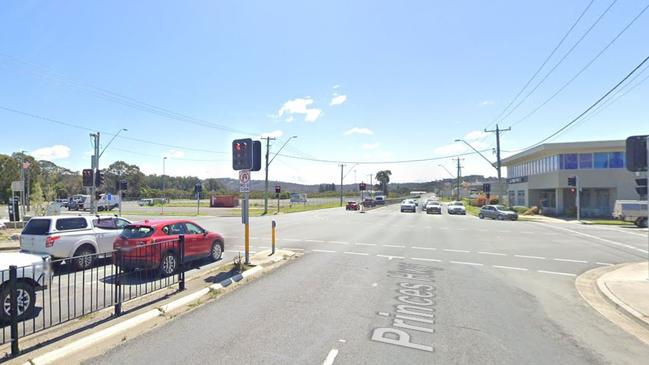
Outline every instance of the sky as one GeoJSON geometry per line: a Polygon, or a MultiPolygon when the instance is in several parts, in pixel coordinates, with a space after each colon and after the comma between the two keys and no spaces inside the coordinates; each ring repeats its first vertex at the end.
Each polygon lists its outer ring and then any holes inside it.
{"type": "MultiPolygon", "coordinates": [[[[342,161],[345,183],[367,181],[378,170],[391,169],[393,182],[431,181],[455,175],[454,155],[471,152],[466,144],[453,142],[461,137],[494,161],[495,136],[484,128],[513,127],[501,137],[503,157],[537,142],[572,120],[622,79],[649,54],[649,10],[642,14],[616,39],[617,35],[649,5],[649,1],[580,0],[576,1],[337,1],[58,1],[7,0],[0,4],[0,153],[23,151],[74,170],[89,168],[92,149],[89,133],[99,130],[103,149],[100,168],[120,159],[139,166],[145,173],[162,174],[164,156],[167,176],[237,177],[231,166],[231,140],[272,136],[271,155],[290,139],[270,167],[270,180],[303,183],[339,183],[342,161]],[[584,11],[582,17],[538,74],[512,106],[522,101],[510,114],[508,106],[584,11]],[[556,96],[539,108],[545,101],[572,79],[556,96]],[[406,160],[427,160],[418,162],[396,163],[406,160]],[[125,128],[110,144],[112,136],[125,128]]],[[[623,139],[630,135],[649,133],[649,85],[645,63],[605,105],[550,141],[554,142],[623,139]]],[[[495,176],[495,169],[478,155],[466,155],[461,175],[480,174],[495,176]]],[[[253,179],[263,179],[263,172],[253,173],[253,179]]]]}

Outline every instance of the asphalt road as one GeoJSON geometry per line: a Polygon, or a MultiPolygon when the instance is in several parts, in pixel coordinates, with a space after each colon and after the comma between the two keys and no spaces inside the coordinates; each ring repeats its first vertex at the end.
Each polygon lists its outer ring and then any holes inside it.
{"type": "MultiPolygon", "coordinates": [[[[646,230],[541,223],[480,220],[474,217],[399,213],[397,207],[386,207],[363,214],[332,209],[277,217],[279,245],[304,253],[303,257],[271,274],[146,334],[126,342],[104,355],[88,362],[94,364],[184,364],[189,363],[314,364],[428,364],[432,363],[527,364],[567,363],[572,364],[640,364],[649,359],[649,348],[598,314],[576,292],[574,281],[577,275],[594,267],[644,259],[647,246],[646,230]]],[[[199,219],[206,227],[224,232],[228,251],[240,251],[242,228],[238,219],[206,218],[199,219]]],[[[269,247],[271,218],[261,217],[252,220],[253,251],[269,247]]]]}

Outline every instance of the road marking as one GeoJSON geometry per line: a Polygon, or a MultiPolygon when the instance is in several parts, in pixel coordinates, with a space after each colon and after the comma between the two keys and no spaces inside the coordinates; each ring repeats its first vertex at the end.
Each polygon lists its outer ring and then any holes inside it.
{"type": "Polygon", "coordinates": [[[520,255],[514,255],[514,257],[522,258],[535,259],[544,260],[547,258],[545,257],[538,256],[520,255]]]}
{"type": "Polygon", "coordinates": [[[587,261],[579,260],[570,259],[554,258],[555,261],[567,262],[580,263],[588,263],[587,261]]]}
{"type": "Polygon", "coordinates": [[[443,260],[435,259],[425,258],[421,258],[413,257],[412,260],[422,261],[435,262],[443,262],[443,260]]]}
{"type": "Polygon", "coordinates": [[[376,246],[376,244],[370,243],[364,243],[356,242],[358,243],[354,243],[354,245],[367,246],[376,246]]]}
{"type": "Polygon", "coordinates": [[[557,272],[551,271],[537,270],[537,272],[542,273],[555,275],[566,276],[575,277],[576,275],[577,274],[567,273],[557,272]]]}
{"type": "Polygon", "coordinates": [[[467,265],[476,266],[483,266],[483,264],[481,263],[464,262],[458,261],[450,261],[450,263],[457,264],[467,265]]]}
{"type": "Polygon", "coordinates": [[[388,258],[389,260],[396,259],[404,259],[404,257],[402,256],[393,256],[387,255],[377,254],[377,258],[378,257],[388,258]]]}
{"type": "Polygon", "coordinates": [[[599,237],[581,232],[561,227],[554,226],[548,225],[550,228],[566,231],[582,236],[608,243],[614,245],[634,250],[645,253],[649,253],[649,251],[642,249],[637,248],[633,246],[615,241],[599,237]]]}
{"type": "Polygon", "coordinates": [[[480,251],[476,253],[481,254],[488,255],[503,256],[507,256],[507,254],[502,253],[498,253],[488,252],[480,251]]]}
{"type": "Polygon", "coordinates": [[[595,264],[599,265],[608,266],[614,266],[614,264],[601,262],[596,262],[595,264]]]}
{"type": "Polygon", "coordinates": [[[307,239],[303,241],[306,242],[319,243],[323,243],[326,241],[320,240],[307,239]]]}
{"type": "Polygon", "coordinates": [[[437,248],[430,248],[424,247],[415,246],[411,247],[412,249],[429,250],[437,250],[437,248]]]}
{"type": "Polygon", "coordinates": [[[337,251],[327,250],[313,249],[312,252],[330,253],[334,253],[337,251]]]}
{"type": "Polygon", "coordinates": [[[509,266],[493,265],[494,268],[505,269],[513,270],[524,271],[528,271],[528,269],[527,268],[511,267],[509,266]]]}
{"type": "Polygon", "coordinates": [[[337,241],[328,241],[328,243],[338,244],[342,244],[346,245],[350,243],[347,242],[337,241]]]}
{"type": "Polygon", "coordinates": [[[500,230],[496,232],[500,233],[509,233],[512,231],[506,230],[500,230]]]}
{"type": "Polygon", "coordinates": [[[471,252],[466,250],[450,249],[443,249],[443,251],[452,252],[465,253],[469,253],[471,252]]]}
{"type": "Polygon", "coordinates": [[[286,250],[299,251],[304,251],[304,249],[302,248],[287,248],[289,247],[285,248],[286,250]]]}
{"type": "Polygon", "coordinates": [[[323,365],[331,365],[334,363],[335,359],[337,356],[339,351],[336,349],[332,349],[328,354],[324,362],[323,361],[323,365]]]}
{"type": "Polygon", "coordinates": [[[385,247],[400,248],[405,248],[405,246],[401,245],[392,245],[386,244],[382,246],[385,247]]]}
{"type": "Polygon", "coordinates": [[[360,255],[367,256],[370,254],[366,253],[350,252],[343,252],[346,254],[355,255],[360,255]]]}

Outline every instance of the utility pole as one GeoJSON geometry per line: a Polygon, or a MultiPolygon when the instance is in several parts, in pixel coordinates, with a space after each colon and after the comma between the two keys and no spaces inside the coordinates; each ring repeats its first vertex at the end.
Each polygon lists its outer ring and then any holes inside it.
{"type": "Polygon", "coordinates": [[[457,194],[456,196],[458,201],[461,200],[461,193],[460,195],[461,189],[461,167],[462,169],[461,162],[465,159],[457,157],[459,158],[452,159],[456,161],[457,161],[457,194]]]}
{"type": "Polygon", "coordinates": [[[497,165],[498,183],[499,187],[498,188],[499,204],[504,204],[503,197],[503,188],[501,170],[501,163],[500,134],[501,132],[510,131],[512,127],[505,129],[500,129],[497,123],[495,130],[489,130],[485,129],[484,132],[489,133],[496,133],[496,143],[497,165]]]}
{"type": "Polygon", "coordinates": [[[91,202],[90,212],[93,216],[96,212],[96,184],[98,176],[97,176],[99,168],[99,158],[100,154],[99,150],[100,144],[100,132],[90,134],[90,137],[93,138],[94,149],[94,153],[91,159],[91,167],[93,171],[93,182],[91,188],[90,200],[91,202]]]}
{"type": "Polygon", "coordinates": [[[343,183],[344,175],[343,177],[345,164],[340,164],[341,172],[340,194],[340,205],[342,208],[343,204],[343,183]]]}
{"type": "Polygon", "coordinates": [[[269,154],[270,142],[271,140],[275,140],[277,138],[266,136],[268,137],[263,137],[260,139],[265,139],[266,141],[265,168],[265,179],[264,202],[264,214],[265,216],[268,212],[268,193],[269,183],[268,179],[269,169],[269,154]]]}

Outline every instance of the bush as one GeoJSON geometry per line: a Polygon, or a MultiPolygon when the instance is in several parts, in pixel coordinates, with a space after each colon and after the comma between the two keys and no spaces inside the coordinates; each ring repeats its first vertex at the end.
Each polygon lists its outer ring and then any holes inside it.
{"type": "Polygon", "coordinates": [[[499,199],[497,198],[492,198],[489,200],[489,204],[493,205],[498,204],[499,204],[499,199]]]}
{"type": "Polygon", "coordinates": [[[470,201],[470,205],[474,206],[481,207],[487,204],[487,200],[486,196],[482,195],[481,195],[476,198],[471,200],[470,201]]]}

